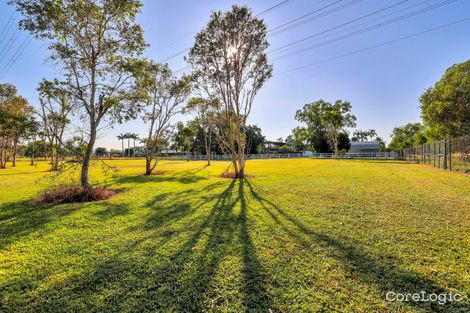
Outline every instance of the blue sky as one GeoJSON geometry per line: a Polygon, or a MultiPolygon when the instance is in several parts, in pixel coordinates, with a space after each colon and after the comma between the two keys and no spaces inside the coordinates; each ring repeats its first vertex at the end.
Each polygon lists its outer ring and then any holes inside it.
{"type": "MultiPolygon", "coordinates": [[[[341,99],[350,101],[360,129],[374,128],[388,142],[393,127],[420,120],[419,95],[441,77],[447,67],[470,58],[470,20],[408,39],[308,67],[304,65],[328,59],[470,17],[470,0],[460,0],[451,2],[438,8],[353,36],[285,57],[279,57],[372,25],[443,2],[443,0],[382,0],[339,0],[329,8],[345,6],[331,14],[310,21],[279,34],[272,34],[268,37],[272,50],[392,5],[398,4],[387,10],[350,24],[345,27],[368,23],[337,35],[309,42],[303,46],[269,55],[274,67],[274,76],[259,93],[255,100],[250,123],[259,125],[268,139],[285,138],[298,123],[294,119],[295,111],[305,104],[322,98],[331,101],[341,99]],[[400,11],[395,14],[383,17],[395,11],[400,11]],[[300,67],[304,67],[294,71],[288,71],[300,67]]],[[[194,34],[206,24],[212,11],[229,9],[232,4],[245,4],[252,8],[255,14],[281,2],[281,0],[257,0],[235,1],[220,0],[178,1],[154,1],[146,0],[138,20],[145,32],[145,37],[150,46],[145,54],[150,58],[161,61],[192,46],[194,34]]],[[[47,43],[32,40],[7,73],[1,76],[11,57],[27,37],[27,33],[15,32],[18,26],[14,25],[7,34],[6,39],[18,35],[11,49],[3,52],[6,40],[0,46],[0,82],[9,82],[15,84],[19,90],[33,105],[37,104],[36,86],[43,77],[51,79],[57,74],[52,65],[47,62],[47,43]]],[[[332,0],[307,1],[293,0],[278,8],[260,16],[271,29],[336,1],[332,0]]],[[[130,131],[145,135],[147,127],[138,119],[122,125],[114,125],[100,130],[97,146],[121,148],[116,138],[118,133],[130,131]]],[[[0,0],[0,35],[14,9],[4,0],[0,0]]],[[[182,55],[168,61],[173,70],[181,70],[186,66],[182,55]]],[[[188,119],[179,115],[174,121],[188,119]]]]}

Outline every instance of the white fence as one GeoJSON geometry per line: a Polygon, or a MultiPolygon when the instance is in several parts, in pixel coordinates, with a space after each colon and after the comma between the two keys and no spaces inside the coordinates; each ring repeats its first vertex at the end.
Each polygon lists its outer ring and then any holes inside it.
{"type": "MultiPolygon", "coordinates": [[[[245,155],[245,159],[280,159],[303,158],[328,159],[336,158],[333,153],[315,153],[311,154],[295,153],[285,153],[283,154],[249,154],[245,155]]],[[[343,155],[339,154],[338,158],[343,159],[397,159],[397,152],[385,152],[383,153],[347,153],[343,155]]],[[[204,155],[189,155],[189,157],[186,155],[178,155],[169,157],[172,159],[179,159],[184,160],[189,158],[191,160],[206,160],[208,156],[204,155]]],[[[212,155],[210,160],[229,160],[229,157],[226,155],[212,155]]]]}

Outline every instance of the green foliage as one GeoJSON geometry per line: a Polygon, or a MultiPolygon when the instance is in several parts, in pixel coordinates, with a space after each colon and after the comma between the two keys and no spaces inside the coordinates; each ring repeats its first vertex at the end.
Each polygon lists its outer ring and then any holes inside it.
{"type": "Polygon", "coordinates": [[[394,151],[415,146],[416,145],[422,144],[426,142],[426,138],[424,134],[424,130],[423,126],[419,123],[408,123],[401,127],[395,127],[392,132],[392,139],[389,145],[389,148],[394,151]]]}
{"type": "Polygon", "coordinates": [[[375,139],[379,144],[380,150],[380,152],[386,152],[387,150],[386,144],[382,137],[377,136],[375,139]]]}
{"type": "Polygon", "coordinates": [[[355,130],[353,133],[352,141],[363,141],[374,140],[372,139],[378,135],[374,129],[370,129],[365,131],[363,130],[355,130]]]}
{"type": "Polygon", "coordinates": [[[263,147],[266,140],[262,133],[261,128],[256,125],[248,125],[246,128],[246,136],[247,140],[246,153],[250,154],[254,154],[261,153],[263,147]]]}
{"type": "Polygon", "coordinates": [[[106,156],[108,154],[108,150],[104,147],[99,147],[95,148],[95,155],[100,156],[106,156]]]}
{"type": "Polygon", "coordinates": [[[351,114],[351,108],[350,102],[338,100],[333,104],[320,99],[318,101],[304,105],[304,107],[296,112],[295,119],[307,125],[304,127],[296,128],[293,132],[295,140],[299,143],[305,143],[316,152],[326,152],[329,146],[337,154],[340,149],[348,149],[349,139],[346,141],[344,137],[347,136],[346,128],[355,127],[356,117],[351,114]],[[339,147],[339,141],[341,135],[342,137],[341,147],[339,147]]]}
{"type": "Polygon", "coordinates": [[[188,61],[193,69],[196,91],[211,101],[216,101],[220,104],[216,107],[215,128],[215,136],[223,150],[233,161],[233,166],[237,177],[244,178],[245,160],[244,155],[247,143],[246,132],[246,126],[255,96],[265,83],[272,75],[272,66],[268,61],[266,51],[269,45],[267,39],[267,28],[263,20],[253,15],[249,8],[233,5],[230,11],[224,12],[213,12],[207,25],[196,35],[195,42],[189,53],[188,61]]]}
{"type": "Polygon", "coordinates": [[[12,156],[13,164],[15,167],[17,147],[20,139],[29,137],[35,126],[35,123],[33,113],[33,109],[25,98],[17,94],[17,90],[15,86],[10,84],[0,84],[0,168],[4,170],[9,156],[12,156]]]}
{"type": "Polygon", "coordinates": [[[470,135],[470,60],[465,62],[451,66],[434,86],[426,90],[420,98],[421,113],[426,131],[426,135],[429,139],[436,140],[441,140],[446,138],[470,135]]]}
{"type": "Polygon", "coordinates": [[[136,117],[139,107],[135,105],[137,95],[132,87],[134,74],[141,70],[142,62],[136,60],[146,46],[141,27],[134,21],[142,5],[139,0],[102,0],[98,1],[88,0],[79,1],[71,0],[12,0],[21,14],[20,26],[38,38],[47,41],[51,59],[62,66],[66,84],[86,122],[88,138],[82,164],[81,183],[83,187],[90,187],[88,176],[89,165],[100,123],[104,120],[121,122],[136,117]]]}

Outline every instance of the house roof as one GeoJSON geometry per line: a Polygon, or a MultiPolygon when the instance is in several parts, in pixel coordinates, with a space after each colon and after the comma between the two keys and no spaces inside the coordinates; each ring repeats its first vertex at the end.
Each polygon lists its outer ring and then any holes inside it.
{"type": "Polygon", "coordinates": [[[366,141],[362,142],[358,141],[359,142],[351,142],[351,148],[353,147],[358,148],[373,149],[377,148],[378,150],[380,147],[380,146],[379,142],[375,141],[366,141]]]}
{"type": "Polygon", "coordinates": [[[349,151],[351,153],[370,152],[379,152],[380,150],[380,146],[379,142],[375,141],[366,141],[364,142],[351,142],[351,147],[349,151]]]}

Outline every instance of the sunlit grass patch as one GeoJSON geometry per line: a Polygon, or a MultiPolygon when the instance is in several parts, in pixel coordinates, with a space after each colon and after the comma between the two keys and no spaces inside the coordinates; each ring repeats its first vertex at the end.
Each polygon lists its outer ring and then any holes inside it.
{"type": "Polygon", "coordinates": [[[222,179],[218,177],[227,167],[228,163],[216,162],[207,168],[205,162],[163,161],[158,169],[163,175],[144,176],[144,160],[113,160],[108,162],[118,168],[118,176],[107,180],[97,166],[91,171],[95,183],[107,181],[109,188],[123,190],[111,199],[98,202],[66,204],[36,204],[32,200],[47,187],[47,180],[38,178],[49,175],[45,161],[31,168],[25,160],[16,168],[0,172],[0,311],[11,312],[142,311],[165,312],[213,311],[248,312],[342,311],[387,311],[469,311],[470,276],[469,272],[470,182],[467,176],[449,173],[421,165],[401,162],[293,159],[289,160],[253,160],[248,162],[247,171],[254,177],[243,180],[222,179]],[[433,292],[457,292],[465,296],[463,301],[442,306],[423,302],[388,302],[384,295],[389,291],[421,291],[433,292]]]}

